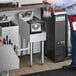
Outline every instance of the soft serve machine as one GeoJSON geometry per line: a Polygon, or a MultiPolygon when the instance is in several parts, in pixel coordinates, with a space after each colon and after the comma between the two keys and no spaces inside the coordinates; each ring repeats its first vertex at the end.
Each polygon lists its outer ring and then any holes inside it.
{"type": "Polygon", "coordinates": [[[19,14],[19,22],[20,26],[19,24],[19,30],[21,37],[25,38],[28,44],[28,50],[30,50],[30,66],[32,66],[32,60],[33,56],[32,58],[33,52],[34,42],[40,42],[41,44],[40,43],[41,47],[40,45],[41,49],[41,62],[43,65],[44,61],[44,41],[46,40],[46,36],[45,23],[44,21],[40,19],[35,16],[34,16],[32,11],[28,11],[20,13],[19,14]]]}

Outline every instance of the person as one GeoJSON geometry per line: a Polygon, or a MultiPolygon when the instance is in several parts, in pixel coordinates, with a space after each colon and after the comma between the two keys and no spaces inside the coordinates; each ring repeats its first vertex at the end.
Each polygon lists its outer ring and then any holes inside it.
{"type": "Polygon", "coordinates": [[[67,65],[62,68],[69,69],[76,69],[76,0],[43,0],[46,2],[50,3],[52,7],[62,8],[65,9],[66,13],[67,13],[67,17],[69,21],[71,29],[71,33],[70,31],[71,37],[70,36],[71,41],[71,47],[72,45],[71,50],[71,59],[72,61],[70,65],[67,65]]]}

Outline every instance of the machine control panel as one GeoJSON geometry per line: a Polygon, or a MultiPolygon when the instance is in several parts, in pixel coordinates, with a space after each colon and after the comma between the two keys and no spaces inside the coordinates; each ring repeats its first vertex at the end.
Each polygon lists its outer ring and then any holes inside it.
{"type": "Polygon", "coordinates": [[[30,24],[30,33],[32,34],[37,33],[41,33],[44,25],[45,28],[44,23],[44,21],[34,16],[32,17],[34,18],[26,22],[30,24]]]}

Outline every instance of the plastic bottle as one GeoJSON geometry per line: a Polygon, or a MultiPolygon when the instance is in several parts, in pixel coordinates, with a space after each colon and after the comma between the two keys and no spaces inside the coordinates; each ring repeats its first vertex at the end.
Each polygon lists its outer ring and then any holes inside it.
{"type": "Polygon", "coordinates": [[[8,39],[8,35],[6,35],[6,42],[7,46],[9,42],[8,39]]]}
{"type": "Polygon", "coordinates": [[[11,44],[11,39],[9,39],[9,44],[11,44]]]}
{"type": "Polygon", "coordinates": [[[3,44],[3,40],[0,36],[0,45],[2,45],[3,44]]]}
{"type": "Polygon", "coordinates": [[[3,38],[3,44],[6,44],[6,40],[7,39],[3,38]]]}
{"type": "Polygon", "coordinates": [[[14,50],[16,53],[16,45],[14,45],[14,50]]]}

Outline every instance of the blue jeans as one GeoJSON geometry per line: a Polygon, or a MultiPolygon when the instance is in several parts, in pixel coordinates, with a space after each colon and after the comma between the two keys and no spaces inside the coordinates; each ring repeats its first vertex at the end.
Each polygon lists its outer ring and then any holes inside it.
{"type": "Polygon", "coordinates": [[[71,55],[72,63],[71,63],[73,67],[76,67],[76,32],[73,32],[71,29],[71,44],[72,46],[71,51],[71,55]]]}

